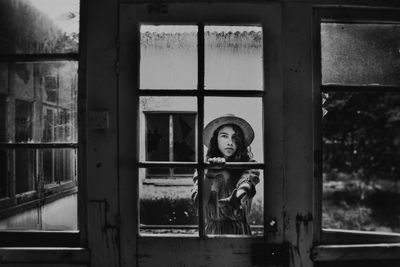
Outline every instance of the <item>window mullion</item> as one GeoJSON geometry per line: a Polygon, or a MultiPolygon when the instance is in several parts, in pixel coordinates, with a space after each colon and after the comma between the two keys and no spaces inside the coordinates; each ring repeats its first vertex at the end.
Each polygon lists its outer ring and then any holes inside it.
{"type": "Polygon", "coordinates": [[[205,220],[204,216],[203,193],[203,188],[204,166],[204,154],[203,141],[204,115],[204,94],[200,94],[204,92],[204,65],[204,24],[200,23],[198,26],[198,88],[197,88],[200,93],[198,97],[197,95],[198,116],[197,141],[198,154],[197,157],[199,165],[198,168],[198,198],[199,220],[199,237],[205,237],[205,220]]]}
{"type": "MultiPolygon", "coordinates": [[[[174,138],[174,134],[173,129],[174,128],[173,121],[173,116],[171,113],[169,116],[169,161],[174,161],[174,157],[173,153],[174,149],[174,141],[173,143],[174,138]]],[[[169,168],[170,178],[173,178],[174,172],[173,168],[169,168]]]]}

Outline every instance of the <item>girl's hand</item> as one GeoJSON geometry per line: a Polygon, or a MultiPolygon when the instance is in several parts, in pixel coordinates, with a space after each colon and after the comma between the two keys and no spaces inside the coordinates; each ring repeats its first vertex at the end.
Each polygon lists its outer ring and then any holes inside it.
{"type": "MultiPolygon", "coordinates": [[[[221,157],[216,157],[212,158],[209,158],[208,161],[210,164],[210,166],[215,167],[222,168],[225,164],[225,158],[221,157]]],[[[212,179],[222,173],[222,170],[220,169],[208,169],[206,173],[206,175],[207,177],[212,179]]]]}
{"type": "Polygon", "coordinates": [[[234,190],[230,196],[226,198],[220,199],[218,201],[218,205],[221,207],[231,206],[232,207],[236,210],[241,209],[241,198],[239,198],[237,194],[237,190],[234,190]]]}

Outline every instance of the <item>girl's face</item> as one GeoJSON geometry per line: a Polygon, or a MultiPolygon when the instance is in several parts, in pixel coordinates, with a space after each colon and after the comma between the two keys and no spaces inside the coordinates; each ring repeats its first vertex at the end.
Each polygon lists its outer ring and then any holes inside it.
{"type": "Polygon", "coordinates": [[[237,150],[237,146],[233,139],[232,138],[235,133],[235,132],[231,126],[224,126],[219,130],[217,138],[218,142],[218,148],[224,156],[224,158],[228,158],[232,156],[236,151],[237,150]]]}

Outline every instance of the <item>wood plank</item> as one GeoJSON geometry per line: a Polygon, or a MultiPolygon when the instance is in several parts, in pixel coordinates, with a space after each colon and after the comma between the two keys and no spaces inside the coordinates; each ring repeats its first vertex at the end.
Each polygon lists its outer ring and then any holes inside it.
{"type": "Polygon", "coordinates": [[[311,256],[312,260],[317,262],[322,261],[343,261],[366,260],[400,260],[400,244],[380,244],[346,245],[325,245],[317,246],[312,249],[311,256]]]}
{"type": "Polygon", "coordinates": [[[45,248],[41,247],[35,248],[28,248],[6,247],[0,247],[0,262],[3,263],[75,263],[79,264],[84,263],[88,263],[90,259],[89,252],[87,249],[81,248],[45,248]]]}

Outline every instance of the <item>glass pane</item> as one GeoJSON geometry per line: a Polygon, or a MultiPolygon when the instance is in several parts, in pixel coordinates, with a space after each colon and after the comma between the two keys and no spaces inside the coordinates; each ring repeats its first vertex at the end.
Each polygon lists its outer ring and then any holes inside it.
{"type": "MultiPolygon", "coordinates": [[[[197,109],[197,100],[193,97],[150,97],[140,97],[140,130],[139,134],[140,154],[140,161],[150,160],[153,161],[194,161],[196,153],[195,142],[195,136],[196,132],[195,127],[195,120],[197,109]]],[[[150,173],[155,170],[151,169],[150,173]]]]}
{"type": "Polygon", "coordinates": [[[15,169],[15,194],[19,194],[36,190],[35,180],[36,176],[35,155],[35,150],[15,150],[15,155],[14,153],[15,159],[14,163],[15,169]]]}
{"type": "Polygon", "coordinates": [[[7,152],[4,150],[0,150],[0,199],[5,197],[9,196],[9,191],[8,184],[9,186],[8,180],[9,180],[8,176],[7,165],[7,152]]]}
{"type": "Polygon", "coordinates": [[[0,24],[8,27],[0,27],[0,54],[5,54],[20,53],[24,54],[39,53],[77,53],[79,41],[79,0],[27,0],[25,1],[12,0],[8,1],[0,1],[0,24]]]}
{"type": "Polygon", "coordinates": [[[15,142],[25,142],[32,141],[32,134],[33,126],[32,128],[33,120],[33,105],[31,102],[19,100],[15,100],[15,142]]]}
{"type": "Polygon", "coordinates": [[[322,84],[329,84],[368,85],[400,85],[400,55],[399,51],[400,33],[400,25],[396,24],[352,24],[330,23],[321,23],[321,30],[322,84]]]}
{"type": "Polygon", "coordinates": [[[77,142],[77,62],[69,61],[61,61],[57,62],[25,62],[11,63],[8,70],[11,74],[13,82],[9,92],[0,98],[0,110],[3,111],[0,115],[0,141],[5,142],[77,142]]]}
{"type": "Polygon", "coordinates": [[[399,166],[400,156],[400,95],[391,93],[378,93],[337,92],[324,94],[326,100],[324,107],[328,113],[322,118],[323,126],[323,228],[371,231],[400,232],[400,209],[398,203],[400,199],[400,170],[399,166]]]}
{"type": "MultiPolygon", "coordinates": [[[[263,171],[252,169],[217,169],[215,170],[208,170],[203,184],[205,215],[205,232],[209,235],[223,235],[227,234],[263,236],[263,206],[263,197],[264,193],[263,188],[263,171]]],[[[195,184],[198,177],[195,175],[195,184]]],[[[197,199],[195,194],[194,198],[197,199]]]]}
{"type": "Polygon", "coordinates": [[[189,161],[193,162],[196,161],[196,149],[195,151],[196,143],[196,114],[172,114],[173,122],[173,161],[181,161],[185,162],[189,161]]]}
{"type": "Polygon", "coordinates": [[[170,234],[193,235],[198,233],[198,226],[197,207],[191,198],[191,195],[194,187],[193,182],[193,174],[185,179],[157,179],[156,181],[146,178],[146,173],[150,169],[139,169],[140,185],[139,191],[140,195],[140,234],[170,234]]]}
{"type": "Polygon", "coordinates": [[[140,89],[197,89],[197,26],[159,25],[161,26],[149,25],[141,25],[140,29],[141,37],[140,75],[140,89]]]}
{"type": "Polygon", "coordinates": [[[205,89],[239,89],[244,90],[248,89],[259,90],[263,90],[263,54],[262,50],[263,44],[262,27],[230,26],[205,26],[205,89]]]}
{"type": "Polygon", "coordinates": [[[170,149],[169,150],[170,145],[169,122],[169,114],[153,114],[149,113],[145,114],[146,122],[146,160],[151,161],[169,161],[170,149]]]}
{"type": "Polygon", "coordinates": [[[8,78],[9,80],[8,73],[8,63],[4,63],[0,62],[0,94],[4,94],[8,93],[8,78]]]}
{"type": "Polygon", "coordinates": [[[39,164],[45,185],[46,188],[50,188],[64,183],[71,182],[77,182],[77,159],[76,150],[72,149],[45,149],[40,151],[41,155],[41,160],[39,164]]]}
{"type": "Polygon", "coordinates": [[[18,149],[12,150],[0,149],[0,179],[1,185],[6,184],[5,189],[0,190],[4,196],[15,197],[15,201],[4,203],[0,209],[0,229],[5,230],[77,230],[77,158],[76,149],[55,149],[49,150],[18,149]],[[46,152],[51,152],[47,154],[47,162],[44,162],[44,156],[46,152]],[[53,176],[45,176],[49,174],[53,176]]]}
{"type": "MultiPolygon", "coordinates": [[[[250,125],[254,132],[254,139],[247,149],[250,153],[248,153],[252,158],[258,162],[264,162],[263,153],[263,128],[262,117],[263,111],[261,98],[231,97],[206,97],[204,109],[205,110],[204,119],[204,124],[206,127],[208,123],[219,117],[227,115],[234,115],[246,121],[250,125]]],[[[204,145],[209,146],[205,141],[204,145]]],[[[205,153],[207,153],[207,148],[205,148],[205,153]]],[[[211,138],[211,132],[210,134],[210,140],[211,138]]]]}

